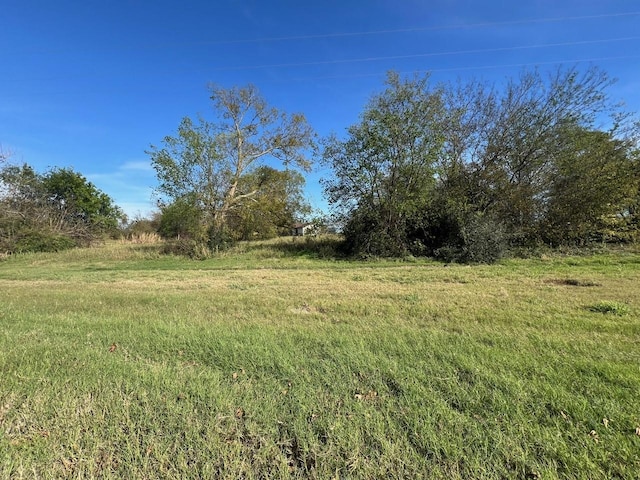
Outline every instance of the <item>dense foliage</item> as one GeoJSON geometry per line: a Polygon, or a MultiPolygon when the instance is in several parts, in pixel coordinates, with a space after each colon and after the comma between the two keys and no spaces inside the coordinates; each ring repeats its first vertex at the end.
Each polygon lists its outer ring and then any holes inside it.
{"type": "MultiPolygon", "coordinates": [[[[359,256],[431,256],[448,261],[493,262],[510,249],[544,246],[583,245],[593,242],[628,242],[640,239],[640,122],[611,100],[606,92],[613,82],[599,69],[560,68],[549,76],[528,70],[498,88],[478,81],[431,85],[428,75],[405,78],[390,72],[384,90],[372,97],[357,123],[348,128],[345,137],[334,135],[324,139],[321,157],[333,173],[323,181],[326,197],[343,229],[347,254],[359,256]]],[[[312,167],[308,156],[314,149],[314,133],[302,114],[289,115],[269,106],[253,86],[230,88],[210,87],[215,120],[183,118],[175,136],[165,136],[162,147],[151,146],[149,154],[158,179],[159,211],[154,219],[139,219],[130,225],[129,233],[156,233],[170,240],[169,251],[204,257],[239,240],[265,239],[290,232],[292,224],[310,215],[310,207],[303,197],[304,172],[312,167]]],[[[41,175],[28,166],[3,165],[0,171],[0,252],[57,250],[83,244],[116,230],[123,214],[110,198],[79,174],[69,169],[54,169],[41,175]]],[[[0,162],[6,162],[7,153],[0,151],[0,162]]]]}
{"type": "Polygon", "coordinates": [[[325,140],[323,158],[334,171],[334,177],[325,181],[326,195],[343,223],[349,252],[361,255],[431,255],[449,260],[493,261],[511,246],[582,244],[595,240],[631,240],[638,236],[637,204],[639,180],[638,125],[607,98],[606,91],[612,82],[597,68],[581,72],[561,69],[547,79],[536,71],[523,73],[500,90],[476,82],[430,86],[427,77],[404,78],[390,73],[385,90],[372,98],[357,124],[349,128],[345,140],[334,136],[325,140]]]}
{"type": "Polygon", "coordinates": [[[125,215],[113,202],[111,198],[97,188],[82,175],[70,169],[54,169],[42,174],[37,173],[33,168],[26,164],[21,166],[5,165],[0,172],[0,252],[55,251],[80,245],[85,245],[117,231],[119,222],[125,215]]]}
{"type": "Polygon", "coordinates": [[[268,166],[261,166],[256,169],[242,176],[239,182],[239,190],[244,191],[256,192],[249,201],[243,202],[228,215],[228,227],[235,237],[244,240],[272,238],[279,235],[289,235],[293,225],[299,217],[310,214],[310,208],[303,194],[305,179],[299,172],[292,170],[278,170],[268,166]]]}

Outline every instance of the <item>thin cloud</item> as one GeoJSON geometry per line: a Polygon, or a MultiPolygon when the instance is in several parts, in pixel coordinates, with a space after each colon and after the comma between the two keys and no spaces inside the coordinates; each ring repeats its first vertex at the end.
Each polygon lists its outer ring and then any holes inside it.
{"type": "Polygon", "coordinates": [[[135,171],[152,173],[154,171],[152,165],[147,161],[129,161],[131,162],[126,162],[119,167],[119,170],[124,171],[135,171]]]}

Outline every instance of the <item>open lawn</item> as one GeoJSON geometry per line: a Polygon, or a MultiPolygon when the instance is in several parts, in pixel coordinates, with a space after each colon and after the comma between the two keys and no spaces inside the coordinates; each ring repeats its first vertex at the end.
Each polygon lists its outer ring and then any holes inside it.
{"type": "Polygon", "coordinates": [[[0,261],[0,478],[417,478],[640,478],[640,254],[633,251],[506,261],[490,266],[447,265],[425,261],[353,262],[316,258],[290,239],[241,246],[214,259],[197,261],[157,254],[158,246],[117,244],[53,254],[20,255],[0,261]]]}

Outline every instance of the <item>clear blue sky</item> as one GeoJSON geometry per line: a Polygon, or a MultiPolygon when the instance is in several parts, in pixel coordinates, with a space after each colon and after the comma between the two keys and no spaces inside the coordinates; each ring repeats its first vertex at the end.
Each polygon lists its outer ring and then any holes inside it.
{"type": "MultiPolygon", "coordinates": [[[[303,112],[319,135],[342,132],[356,121],[370,95],[381,89],[386,70],[392,69],[407,73],[433,71],[433,81],[475,77],[499,83],[525,68],[553,69],[560,63],[585,67],[596,64],[619,80],[611,93],[633,111],[640,111],[640,2],[636,0],[545,0],[517,1],[397,0],[247,1],[25,0],[0,0],[0,146],[13,153],[14,162],[26,162],[42,172],[50,167],[72,167],[109,195],[130,215],[148,213],[155,207],[151,194],[156,181],[145,150],[175,131],[183,116],[212,115],[207,86],[211,81],[226,87],[255,83],[270,104],[289,112],[303,112]]],[[[325,208],[318,180],[328,172],[317,170],[308,177],[307,193],[315,207],[325,208]]]]}

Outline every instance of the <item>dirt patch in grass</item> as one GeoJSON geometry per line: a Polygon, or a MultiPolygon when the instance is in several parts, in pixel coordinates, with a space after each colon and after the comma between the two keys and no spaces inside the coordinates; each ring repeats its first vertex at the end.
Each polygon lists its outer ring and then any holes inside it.
{"type": "Polygon", "coordinates": [[[582,280],[571,278],[567,278],[563,279],[550,279],[546,282],[552,284],[565,286],[584,287],[593,287],[602,286],[599,283],[587,280],[582,280]]]}

